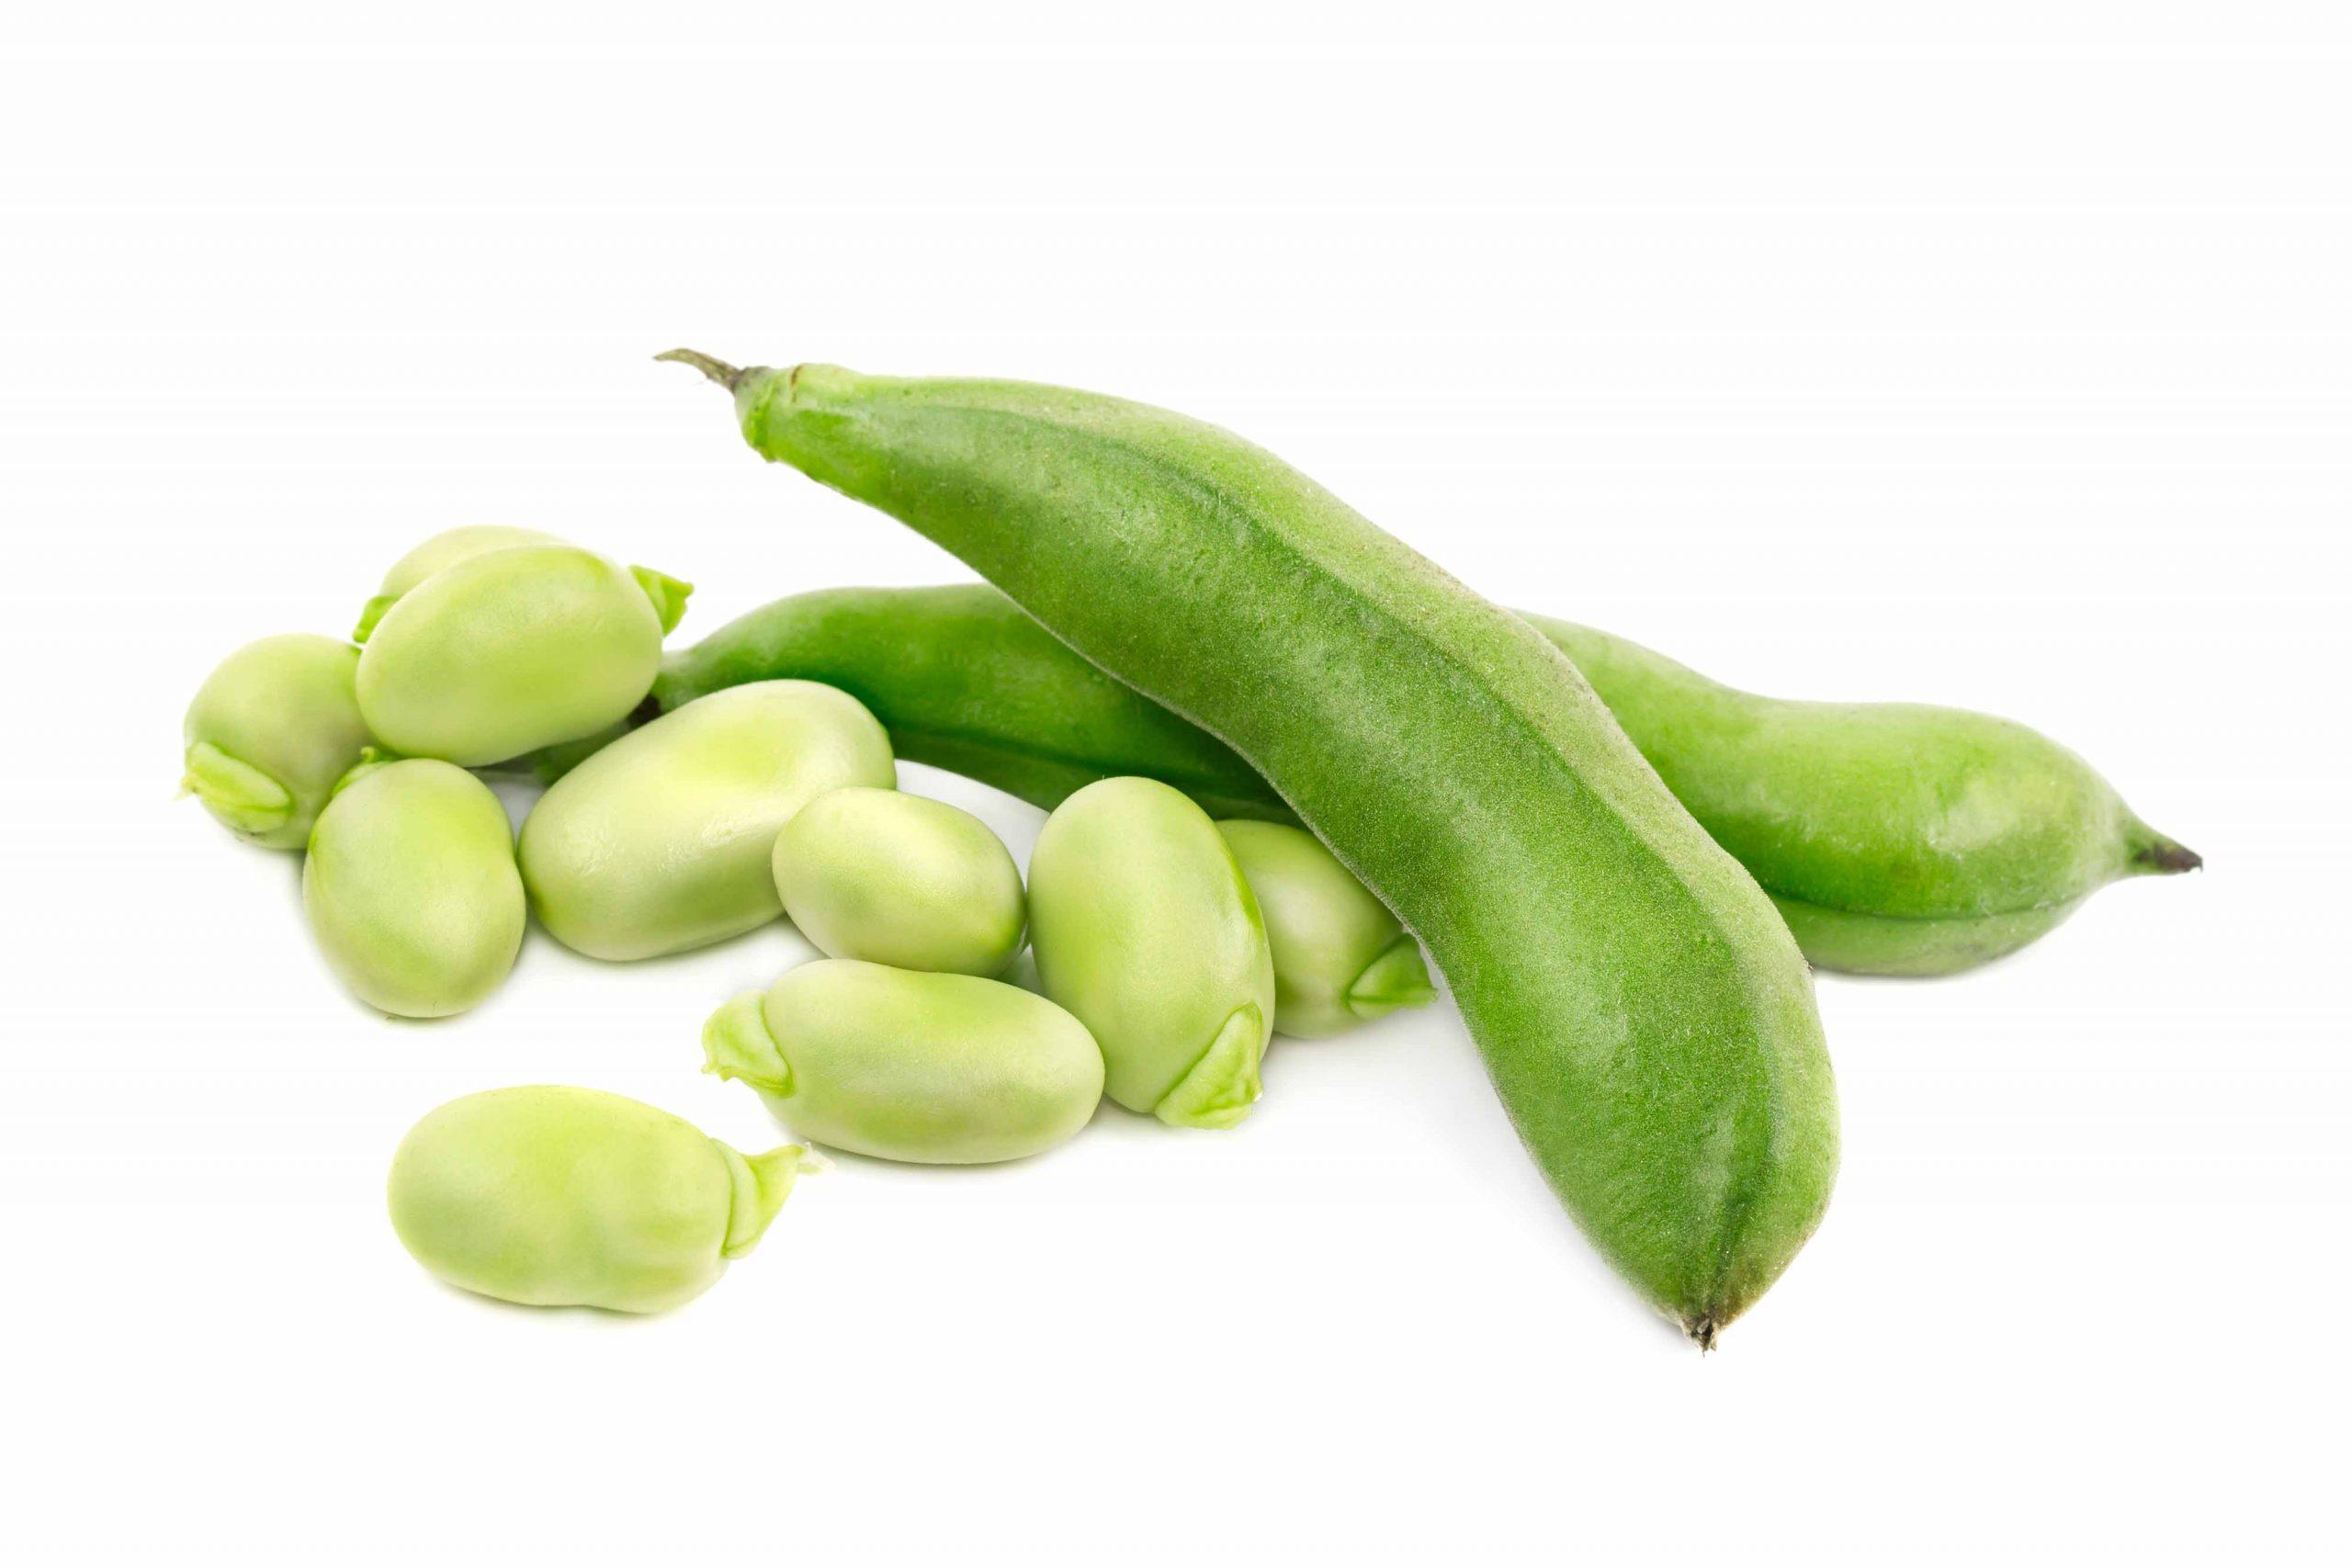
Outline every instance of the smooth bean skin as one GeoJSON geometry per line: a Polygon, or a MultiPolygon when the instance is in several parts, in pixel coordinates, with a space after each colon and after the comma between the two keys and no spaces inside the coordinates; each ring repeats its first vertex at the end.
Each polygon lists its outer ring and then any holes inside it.
{"type": "MultiPolygon", "coordinates": [[[[1905,976],[1952,973],[2005,954],[2047,932],[2109,880],[2191,870],[2199,857],[2141,821],[2078,756],[2022,725],[1963,710],[1902,704],[1822,704],[1762,696],[1724,686],[1621,637],[1546,616],[1521,615],[1570,659],[1685,807],[1765,887],[1815,966],[1905,976]]],[[[800,676],[856,694],[888,728],[900,756],[968,775],[1048,809],[1096,778],[1137,773],[1177,785],[1217,818],[1296,821],[1273,787],[1217,739],[1085,660],[988,584],[819,591],[779,598],[667,657],[653,696],[664,709],[742,681],[800,676]]]]}
{"type": "Polygon", "coordinates": [[[899,968],[988,976],[1001,975],[1020,949],[1027,910],[1019,870],[1002,841],[978,818],[946,803],[881,788],[851,786],[820,796],[796,815],[777,837],[771,865],[786,915],[807,939],[830,957],[865,960],[899,968]]]}
{"type": "Polygon", "coordinates": [[[966,975],[904,970],[854,960],[826,960],[801,964],[763,991],[744,991],[718,1010],[703,1031],[707,1071],[753,1086],[798,1134],[831,1147],[893,1160],[931,1164],[977,1164],[1028,1157],[1068,1140],[1090,1121],[1102,1095],[1102,1054],[1081,1022],[1046,998],[1001,982],[966,975]]]}
{"type": "Polygon", "coordinates": [[[381,1011],[407,1018],[435,1018],[465,1011],[492,994],[513,967],[525,930],[526,908],[505,809],[483,783],[451,763],[408,759],[366,767],[339,790],[317,819],[303,870],[303,902],[311,931],[330,965],[356,996],[381,1011]]]}
{"type": "Polygon", "coordinates": [[[811,682],[782,681],[739,686],[662,716],[597,752],[550,786],[524,822],[518,859],[534,910],[550,933],[576,952],[610,961],[648,958],[708,945],[773,921],[782,910],[770,860],[779,832],[809,801],[843,785],[894,786],[895,767],[885,731],[854,697],[811,682]]]}
{"type": "Polygon", "coordinates": [[[479,1092],[445,1104],[421,1120],[401,1143],[390,1167],[387,1198],[393,1229],[415,1260],[448,1285],[500,1300],[539,1307],[582,1305],[630,1314],[662,1312],[697,1296],[760,1240],[801,1173],[814,1167],[803,1148],[790,1145],[748,1157],[675,1116],[620,1096],[578,1087],[529,1086],[479,1092]]]}
{"type": "MultiPolygon", "coordinates": [[[[1838,1163],[1837,1098],[1806,964],[1768,896],[1679,807],[1567,659],[1522,620],[1484,600],[1268,452],[1181,415],[1083,391],[996,381],[866,377],[831,366],[743,369],[673,351],[732,390],[741,434],[755,451],[887,512],[958,556],[1077,651],[1228,744],[1423,942],[1445,977],[1515,1128],[1564,1205],[1628,1281],[1704,1348],[1782,1272],[1821,1220],[1838,1163]]],[[[1032,865],[1032,935],[1043,968],[1052,935],[1046,875],[1032,865]]],[[[1118,1055],[1109,1031],[1075,1007],[1105,1046],[1117,1092],[1118,1055]]]]}
{"type": "Polygon", "coordinates": [[[1110,1099],[1176,1126],[1225,1128],[1245,1120],[1261,1093],[1260,1066],[1276,1006],[1272,964],[1261,909],[1230,849],[1207,815],[1176,789],[1151,780],[1120,777],[1077,791],[1047,818],[1033,852],[1030,870],[1031,939],[1042,989],[1084,1024],[1102,1048],[1110,1099]]]}
{"type": "Polygon", "coordinates": [[[661,604],[637,575],[601,557],[566,545],[516,545],[466,556],[427,577],[389,606],[368,633],[356,676],[359,706],[376,738],[395,751],[478,767],[595,733],[625,717],[644,697],[658,669],[665,615],[682,605],[685,586],[663,578],[661,604]]]}
{"type": "Polygon", "coordinates": [[[184,790],[198,797],[215,818],[245,841],[271,849],[301,849],[338,780],[358,761],[370,739],[355,694],[359,651],[348,644],[309,633],[264,637],[232,653],[201,684],[184,717],[184,790]]]}
{"type": "Polygon", "coordinates": [[[391,566],[381,581],[379,592],[397,598],[458,561],[493,550],[522,546],[562,546],[569,541],[540,530],[503,525],[471,525],[449,528],[424,540],[391,566]]]}
{"type": "Polygon", "coordinates": [[[1274,1032],[1300,1038],[1328,1037],[1403,1008],[1427,1005],[1436,997],[1417,942],[1403,931],[1396,919],[1311,834],[1296,827],[1254,820],[1228,820],[1216,823],[1256,897],[1267,930],[1275,985],[1274,1032]]]}

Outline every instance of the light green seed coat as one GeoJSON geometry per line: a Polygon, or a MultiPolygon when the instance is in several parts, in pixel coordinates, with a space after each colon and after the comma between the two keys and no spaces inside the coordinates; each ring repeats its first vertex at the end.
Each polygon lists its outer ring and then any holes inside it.
{"type": "Polygon", "coordinates": [[[1272,964],[1261,912],[1231,851],[1208,817],[1183,794],[1153,780],[1124,778],[1101,781],[1073,794],[1046,822],[1031,859],[1030,880],[1032,942],[1043,991],[1083,1022],[1102,1047],[1109,1096],[1123,1106],[1180,1126],[1230,1127],[1245,1118],[1261,1093],[1260,1064],[1276,1007],[1272,964]]]}
{"type": "Polygon", "coordinates": [[[624,718],[644,697],[659,667],[662,637],[682,608],[688,587],[655,574],[637,575],[597,555],[565,545],[517,545],[463,556],[401,594],[365,632],[357,679],[359,705],[377,739],[396,751],[477,767],[592,734],[624,718]]]}
{"type": "Polygon", "coordinates": [[[355,694],[359,652],[350,645],[309,633],[264,637],[231,654],[200,686],[184,718],[184,789],[200,799],[215,818],[245,840],[268,849],[300,849],[337,783],[360,758],[370,739],[355,694]]]}
{"type": "Polygon", "coordinates": [[[989,976],[1000,975],[1020,949],[1027,910],[1019,870],[1002,841],[979,818],[945,803],[883,788],[836,789],[801,809],[777,838],[771,864],[786,915],[807,939],[830,957],[860,959],[899,968],[989,976]]]}
{"type": "Polygon", "coordinates": [[[845,785],[893,786],[896,770],[882,727],[852,696],[809,682],[784,681],[739,686],[665,716],[600,750],[548,789],[525,823],[519,850],[522,872],[538,919],[560,942],[589,956],[615,960],[650,958],[718,942],[774,919],[782,910],[770,860],[778,833],[811,799],[845,785]]]}
{"type": "Polygon", "coordinates": [[[507,816],[490,789],[460,768],[438,761],[411,760],[366,766],[333,797],[315,825],[303,874],[304,910],[323,955],[346,986],[370,1006],[404,1018],[435,1018],[467,1010],[492,994],[513,968],[527,915],[507,816]]]}
{"type": "Polygon", "coordinates": [[[851,960],[824,960],[799,966],[765,989],[742,992],[714,1015],[704,1030],[706,1069],[760,1089],[797,1134],[837,1148],[894,1160],[940,1164],[986,1163],[1030,1156],[1064,1141],[1088,1123],[1102,1096],[1102,1054],[1081,1022],[1046,998],[1006,984],[966,975],[910,971],[851,960]]]}
{"type": "Polygon", "coordinates": [[[387,1190],[391,1223],[404,1246],[421,1265],[452,1286],[501,1300],[539,1306],[583,1305],[635,1314],[665,1311],[699,1294],[758,1242],[809,1160],[797,1145],[748,1157],[676,1117],[630,1099],[582,1088],[533,1086],[486,1091],[451,1101],[428,1114],[406,1135],[394,1156],[387,1190]]]}
{"type": "Polygon", "coordinates": [[[1403,931],[1397,919],[1310,832],[1285,825],[1242,818],[1216,823],[1256,897],[1267,931],[1275,982],[1274,1032],[1300,1038],[1327,1037],[1402,1008],[1424,1006],[1436,997],[1417,942],[1403,931]]]}

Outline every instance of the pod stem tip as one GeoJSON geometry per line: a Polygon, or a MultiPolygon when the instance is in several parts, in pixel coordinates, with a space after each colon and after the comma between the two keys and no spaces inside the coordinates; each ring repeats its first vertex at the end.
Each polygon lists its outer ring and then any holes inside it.
{"type": "Polygon", "coordinates": [[[676,348],[654,355],[656,362],[673,362],[688,365],[699,370],[713,381],[733,390],[740,385],[747,372],[723,361],[691,349],[676,348]]]}

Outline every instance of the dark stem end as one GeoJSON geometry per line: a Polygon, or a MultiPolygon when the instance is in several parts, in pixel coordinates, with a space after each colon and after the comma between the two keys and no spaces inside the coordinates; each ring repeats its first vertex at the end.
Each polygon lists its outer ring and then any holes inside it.
{"type": "Polygon", "coordinates": [[[2199,869],[2203,863],[2201,855],[2184,845],[2157,834],[2150,842],[2139,848],[2133,857],[2134,866],[2156,874],[2173,874],[2199,869]]]}

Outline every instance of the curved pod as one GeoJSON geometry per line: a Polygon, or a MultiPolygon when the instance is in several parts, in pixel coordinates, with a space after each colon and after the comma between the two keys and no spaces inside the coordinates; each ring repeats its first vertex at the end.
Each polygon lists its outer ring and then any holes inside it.
{"type": "Polygon", "coordinates": [[[1009,985],[971,976],[903,970],[852,960],[821,960],[793,969],[765,990],[742,992],[715,1014],[705,1028],[706,1070],[758,1089],[796,1132],[823,1145],[882,1158],[932,1164],[986,1163],[1027,1157],[1060,1144],[1086,1125],[1102,1097],[1102,1055],[1082,1023],[1051,1001],[1009,985]]]}
{"type": "Polygon", "coordinates": [[[318,818],[302,874],[304,909],[321,950],[345,985],[370,1006],[406,1018],[435,1018],[467,1010],[492,994],[512,969],[527,918],[505,810],[487,787],[462,769],[438,761],[407,760],[366,767],[341,788],[318,818]]]}
{"type": "Polygon", "coordinates": [[[633,1314],[660,1312],[697,1296],[718,1280],[729,1261],[753,1249],[809,1160],[797,1145],[748,1157],[673,1115],[621,1096],[571,1087],[529,1086],[476,1093],[443,1105],[415,1124],[396,1151],[387,1188],[394,1231],[418,1263],[452,1286],[501,1300],[538,1306],[584,1305],[633,1314]]]}
{"type": "Polygon", "coordinates": [[[340,778],[358,762],[370,739],[355,694],[358,649],[321,635],[289,634],[261,639],[232,653],[201,684],[184,717],[184,789],[198,797],[212,816],[239,837],[267,849],[300,849],[340,778]]]}
{"type": "Polygon", "coordinates": [[[802,807],[829,791],[849,785],[893,786],[896,769],[881,726],[852,696],[811,682],[780,681],[736,687],[663,716],[597,752],[548,788],[524,823],[519,861],[534,909],[552,935],[578,952],[606,960],[641,959],[706,946],[763,925],[782,912],[770,859],[777,836],[802,807]]]}
{"type": "Polygon", "coordinates": [[[1231,1127],[1246,1117],[1261,1093],[1260,1065],[1276,1008],[1272,964],[1261,913],[1232,852],[1204,813],[1179,791],[1148,779],[1103,780],[1076,793],[1053,813],[1040,832],[1029,868],[1032,943],[1043,990],[1086,1026],[1101,1045],[1106,1065],[1106,1093],[1120,1105],[1179,1126],[1231,1127]]]}
{"type": "MultiPolygon", "coordinates": [[[[967,561],[1074,649],[1230,745],[1424,942],[1450,985],[1514,1124],[1564,1204],[1622,1273],[1703,1346],[1771,1284],[1820,1221],[1837,1166],[1837,1101],[1806,965],[1768,897],[1675,801],[1566,659],[1521,620],[1485,602],[1294,469],[1227,433],[1159,410],[1068,389],[989,381],[877,378],[824,366],[741,370],[681,353],[732,389],[743,434],[755,450],[898,517],[967,561]]],[[[1044,968],[1048,937],[1043,877],[1032,869],[1033,939],[1044,968]]]]}

